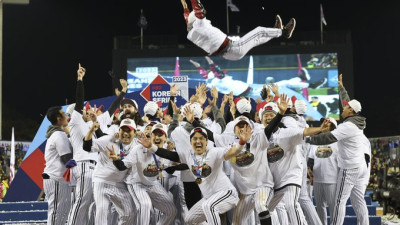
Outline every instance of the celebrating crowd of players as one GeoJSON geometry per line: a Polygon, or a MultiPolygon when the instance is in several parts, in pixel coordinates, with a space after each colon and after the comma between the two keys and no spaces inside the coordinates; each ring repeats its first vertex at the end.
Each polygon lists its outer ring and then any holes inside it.
{"type": "Polygon", "coordinates": [[[331,224],[343,224],[347,198],[351,198],[359,224],[369,224],[364,194],[369,179],[370,143],[363,133],[366,118],[361,115],[361,104],[356,100],[350,100],[339,75],[339,86],[343,109],[341,124],[332,118],[326,118],[319,127],[309,127],[304,118],[307,106],[304,102],[279,93],[276,85],[264,88],[261,94],[263,99],[254,110],[248,99],[225,94],[220,107],[217,106],[218,90],[214,87],[209,91],[204,83],[196,87],[196,92],[185,105],[177,106],[174,98],[179,93],[175,85],[171,86],[171,97],[168,109],[163,111],[155,101],[140,107],[134,99],[125,98],[127,84],[125,80],[120,80],[122,91],[116,90],[117,97],[107,110],[84,104],[84,87],[83,80],[86,70],[79,65],[77,77],[76,103],[69,106],[66,113],[59,107],[50,107],[46,115],[52,125],[47,129],[45,154],[46,166],[43,173],[44,191],[48,206],[48,224],[111,224],[158,224],[162,225],[177,224],[232,224],[237,225],[250,224],[327,224],[327,209],[328,205],[331,224]],[[144,115],[139,115],[138,108],[143,107],[144,115]],[[311,202],[314,194],[317,208],[311,202]],[[212,98],[207,99],[208,90],[212,98]]]}

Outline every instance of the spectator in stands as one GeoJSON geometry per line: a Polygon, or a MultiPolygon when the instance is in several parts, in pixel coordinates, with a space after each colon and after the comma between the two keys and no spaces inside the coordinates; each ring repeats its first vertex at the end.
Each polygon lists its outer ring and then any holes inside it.
{"type": "Polygon", "coordinates": [[[4,175],[2,175],[2,180],[0,184],[0,202],[2,202],[4,198],[9,187],[9,180],[8,176],[4,175]]]}

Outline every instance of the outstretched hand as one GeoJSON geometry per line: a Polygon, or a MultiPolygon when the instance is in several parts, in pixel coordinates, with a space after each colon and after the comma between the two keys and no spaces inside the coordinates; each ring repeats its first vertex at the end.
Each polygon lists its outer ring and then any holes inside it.
{"type": "Polygon", "coordinates": [[[80,63],[78,65],[77,76],[78,74],[78,80],[83,80],[84,74],[85,76],[86,69],[82,67],[80,63]]]}
{"type": "Polygon", "coordinates": [[[174,101],[170,100],[171,105],[173,110],[173,114],[178,114],[176,115],[180,114],[180,109],[179,109],[174,101]]]}
{"type": "Polygon", "coordinates": [[[244,129],[240,131],[238,136],[240,141],[246,143],[251,139],[252,133],[252,129],[249,125],[245,125],[244,129]]]}
{"type": "Polygon", "coordinates": [[[122,87],[122,90],[121,91],[125,93],[127,92],[128,84],[127,85],[127,80],[123,79],[120,79],[120,83],[122,87]]]}
{"type": "Polygon", "coordinates": [[[281,94],[280,97],[279,101],[277,102],[276,103],[279,109],[279,114],[283,115],[286,111],[288,106],[288,103],[290,100],[287,96],[286,94],[281,94]]]}
{"type": "Polygon", "coordinates": [[[143,147],[148,148],[150,148],[151,147],[153,142],[152,143],[151,137],[147,137],[146,135],[142,134],[141,134],[138,139],[138,143],[140,143],[143,147]]]}
{"type": "Polygon", "coordinates": [[[192,123],[194,120],[194,113],[192,109],[191,110],[190,106],[187,106],[183,109],[185,110],[186,120],[190,123],[192,123]]]}
{"type": "Polygon", "coordinates": [[[170,86],[170,95],[172,96],[176,96],[178,94],[178,90],[176,86],[176,84],[174,84],[170,86]]]}
{"type": "Polygon", "coordinates": [[[340,74],[338,78],[338,84],[339,88],[344,88],[342,78],[342,74],[340,74]]]}

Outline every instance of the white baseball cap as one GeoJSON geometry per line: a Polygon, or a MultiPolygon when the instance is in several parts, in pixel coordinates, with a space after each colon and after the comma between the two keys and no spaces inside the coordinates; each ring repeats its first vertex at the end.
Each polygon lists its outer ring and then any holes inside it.
{"type": "Polygon", "coordinates": [[[246,113],[250,113],[251,109],[252,109],[251,104],[246,98],[242,98],[236,103],[236,107],[240,114],[246,113]]]}
{"type": "Polygon", "coordinates": [[[262,119],[262,118],[264,114],[264,113],[269,112],[274,112],[272,113],[277,114],[279,110],[277,104],[273,102],[270,102],[263,106],[263,107],[259,112],[259,118],[262,119]]]}
{"type": "Polygon", "coordinates": [[[337,125],[337,121],[333,118],[331,117],[325,118],[328,120],[333,124],[334,124],[336,129],[337,125]]]}
{"type": "Polygon", "coordinates": [[[198,102],[193,102],[195,103],[190,104],[190,108],[193,112],[194,114],[194,118],[196,118],[201,119],[202,117],[203,110],[201,106],[198,102]]]}
{"type": "Polygon", "coordinates": [[[349,105],[354,111],[356,113],[362,112],[361,111],[362,108],[360,102],[355,99],[354,99],[352,100],[351,100],[348,102],[344,100],[342,101],[345,105],[349,105]]]}
{"type": "Polygon", "coordinates": [[[130,130],[136,130],[136,125],[134,121],[135,120],[129,119],[123,119],[120,124],[119,128],[126,127],[130,128],[130,130]]]}
{"type": "Polygon", "coordinates": [[[155,130],[159,130],[166,135],[167,135],[167,129],[165,125],[161,123],[157,123],[153,125],[152,128],[151,132],[153,133],[155,130]]]}
{"type": "Polygon", "coordinates": [[[245,116],[241,116],[237,117],[234,121],[234,126],[235,128],[238,124],[238,123],[242,122],[246,122],[252,129],[254,128],[254,124],[245,116]]]}
{"type": "Polygon", "coordinates": [[[205,136],[207,139],[208,137],[207,132],[204,128],[200,127],[197,127],[193,129],[192,130],[190,133],[190,140],[194,135],[194,134],[198,132],[205,136]]]}
{"type": "Polygon", "coordinates": [[[304,100],[298,99],[297,101],[296,99],[294,106],[295,104],[295,107],[297,114],[302,115],[306,113],[307,109],[307,105],[305,101],[304,100]]]}
{"type": "Polygon", "coordinates": [[[143,109],[145,114],[148,114],[152,116],[155,116],[159,107],[159,106],[156,102],[152,101],[148,101],[150,102],[147,102],[143,109]]]}

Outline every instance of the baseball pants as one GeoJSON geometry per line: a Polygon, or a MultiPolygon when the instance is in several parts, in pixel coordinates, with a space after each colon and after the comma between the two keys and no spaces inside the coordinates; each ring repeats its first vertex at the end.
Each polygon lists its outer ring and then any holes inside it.
{"type": "Polygon", "coordinates": [[[71,169],[72,176],[72,180],[76,183],[75,190],[75,200],[73,205],[72,205],[70,213],[68,219],[68,225],[84,225],[88,224],[88,215],[90,205],[94,202],[93,195],[92,180],[92,176],[95,164],[88,161],[78,161],[76,166],[71,169]]]}
{"type": "MultiPolygon", "coordinates": [[[[300,192],[299,201],[299,203],[301,207],[308,225],[322,225],[322,223],[318,215],[314,205],[311,199],[308,191],[307,180],[307,166],[303,166],[303,180],[300,192]]],[[[303,161],[303,165],[307,165],[305,160],[303,157],[304,163],[303,161]]]]}
{"type": "Polygon", "coordinates": [[[246,222],[250,215],[254,213],[254,209],[256,210],[257,214],[268,210],[266,205],[267,205],[272,198],[273,194],[273,189],[268,187],[261,187],[256,190],[256,193],[252,194],[246,195],[241,194],[239,197],[239,202],[236,208],[235,208],[232,225],[237,225],[246,224],[246,222]]]}
{"type": "Polygon", "coordinates": [[[364,197],[365,193],[366,186],[363,177],[367,169],[367,165],[360,167],[352,169],[344,169],[340,168],[338,178],[336,189],[335,208],[331,224],[334,225],[342,225],[344,221],[345,214],[346,208],[346,203],[349,197],[351,197],[352,203],[356,213],[358,223],[364,225],[369,225],[368,211],[364,197]]]}
{"type": "Polygon", "coordinates": [[[238,195],[235,189],[231,189],[233,190],[221,191],[216,193],[207,199],[203,198],[192,207],[189,211],[185,219],[186,223],[191,224],[198,224],[207,221],[209,225],[221,225],[220,215],[226,212],[236,206],[239,200],[238,195]]]}
{"type": "Polygon", "coordinates": [[[133,189],[136,194],[137,201],[140,202],[138,207],[140,212],[139,220],[141,220],[139,224],[146,225],[150,223],[150,212],[153,206],[160,211],[161,211],[162,215],[157,223],[157,224],[162,225],[170,225],[174,221],[177,211],[174,204],[173,200],[170,194],[167,193],[164,188],[160,183],[156,183],[153,185],[144,185],[140,183],[135,183],[131,185],[133,189]]]}
{"type": "MultiPolygon", "coordinates": [[[[287,212],[284,204],[282,200],[281,203],[280,201],[276,206],[276,207],[274,211],[277,214],[279,223],[275,223],[278,224],[282,225],[286,224],[290,224],[289,223],[287,212]]],[[[276,224],[274,223],[273,223],[274,225],[276,224]]]]}
{"type": "Polygon", "coordinates": [[[134,209],[134,203],[125,184],[125,183],[110,184],[101,182],[94,182],[93,185],[94,196],[96,207],[95,224],[98,225],[108,224],[108,222],[112,219],[108,218],[111,216],[110,207],[110,203],[114,206],[119,215],[119,220],[118,225],[129,225],[133,224],[136,220],[136,213],[131,209],[134,209]]]}
{"type": "Polygon", "coordinates": [[[230,60],[239,60],[246,55],[248,51],[255,47],[263,44],[274,38],[280,37],[282,34],[282,30],[278,28],[273,28],[257,27],[242,37],[237,41],[232,41],[231,45],[229,46],[227,50],[222,56],[224,58],[230,60]]]}
{"type": "Polygon", "coordinates": [[[51,179],[43,179],[43,185],[45,195],[45,199],[48,203],[48,213],[47,224],[52,225],[65,224],[68,216],[68,212],[70,208],[70,201],[71,189],[67,183],[65,183],[51,179]]]}
{"type": "Polygon", "coordinates": [[[328,205],[329,209],[330,215],[334,214],[335,201],[336,185],[335,183],[331,184],[314,182],[314,194],[317,210],[318,215],[323,225],[327,225],[327,212],[326,208],[328,205]]]}
{"type": "Polygon", "coordinates": [[[284,203],[286,211],[288,216],[289,224],[294,225],[302,225],[306,224],[305,218],[302,210],[298,201],[300,193],[301,188],[299,186],[293,185],[287,185],[286,187],[282,188],[277,191],[274,192],[274,196],[271,200],[269,207],[270,210],[274,210],[278,203],[281,201],[284,203]]]}

